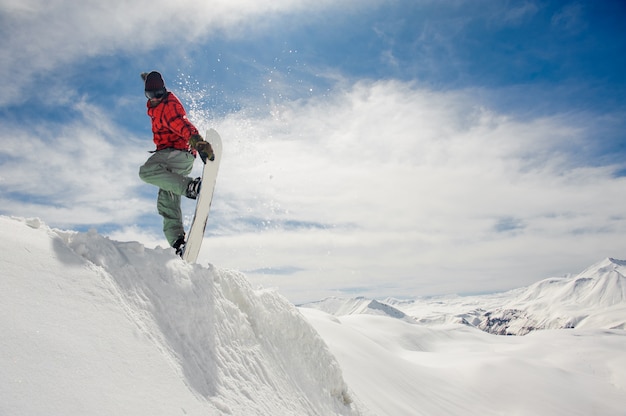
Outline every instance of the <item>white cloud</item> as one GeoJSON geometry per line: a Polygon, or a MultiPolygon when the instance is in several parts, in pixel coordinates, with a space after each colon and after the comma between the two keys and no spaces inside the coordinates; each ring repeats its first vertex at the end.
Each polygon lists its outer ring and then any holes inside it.
{"type": "Polygon", "coordinates": [[[8,125],[3,128],[0,155],[5,161],[0,167],[0,185],[3,191],[0,201],[3,211],[28,216],[40,216],[57,226],[69,226],[80,224],[124,223],[152,210],[152,204],[148,205],[139,195],[139,187],[142,183],[138,177],[138,167],[148,155],[151,146],[134,138],[131,133],[117,127],[111,121],[109,115],[99,108],[79,100],[71,110],[77,113],[76,119],[65,124],[41,121],[37,126],[8,125]]]}
{"type": "Polygon", "coordinates": [[[247,218],[266,220],[266,229],[240,228],[235,234],[209,237],[204,255],[210,261],[242,269],[265,271],[256,277],[265,284],[278,285],[285,291],[303,291],[309,278],[318,283],[316,295],[329,294],[328,288],[369,287],[379,295],[404,293],[413,295],[460,291],[486,291],[519,286],[557,272],[573,272],[605,256],[614,255],[626,227],[626,220],[614,197],[625,181],[612,175],[617,166],[589,166],[581,163],[581,155],[574,154],[592,139],[594,119],[583,114],[546,117],[523,122],[499,114],[474,99],[474,91],[434,92],[406,83],[383,81],[357,84],[330,97],[278,105],[268,119],[231,118],[217,126],[223,136],[226,150],[214,205],[219,217],[245,223],[247,218]],[[271,269],[293,273],[272,273],[271,269]]]}
{"type": "Polygon", "coordinates": [[[227,36],[241,36],[258,27],[262,28],[272,24],[272,17],[303,12],[310,16],[329,7],[338,8],[352,7],[352,3],[359,3],[361,7],[377,1],[361,2],[342,2],[341,6],[329,0],[322,1],[304,0],[281,0],[269,2],[261,2],[253,0],[213,0],[209,2],[193,0],[167,1],[138,0],[132,1],[120,0],[102,1],[86,0],[78,2],[71,0],[1,0],[0,5],[0,17],[3,23],[0,30],[3,40],[0,50],[0,79],[4,80],[3,93],[0,104],[6,104],[19,99],[23,87],[38,80],[39,74],[48,72],[73,62],[100,55],[147,51],[166,45],[175,45],[180,49],[184,49],[184,45],[195,40],[205,40],[219,32],[227,36]]]}
{"type": "MultiPolygon", "coordinates": [[[[618,257],[626,223],[621,207],[614,198],[622,192],[625,179],[612,176],[617,167],[582,164],[598,121],[586,114],[566,114],[523,121],[499,114],[479,99],[480,91],[435,92],[411,83],[380,81],[347,85],[326,96],[276,105],[268,115],[252,117],[242,112],[214,122],[224,141],[225,150],[207,237],[199,260],[246,271],[255,283],[277,287],[294,301],[313,300],[329,295],[360,293],[375,296],[392,296],[499,290],[526,284],[556,273],[576,272],[604,256],[618,257]]],[[[138,240],[149,246],[166,245],[159,234],[160,220],[154,207],[156,192],[139,180],[137,170],[153,147],[146,138],[139,139],[115,124],[104,109],[79,100],[74,106],[75,120],[66,123],[42,122],[29,132],[16,125],[5,126],[2,138],[0,177],[2,213],[40,217],[50,225],[73,228],[77,224],[118,224],[121,228],[110,233],[112,238],[138,240]]],[[[198,112],[198,127],[205,130],[207,121],[198,112]]],[[[191,216],[192,207],[187,205],[184,212],[191,216]]]]}
{"type": "MultiPolygon", "coordinates": [[[[501,114],[480,98],[489,95],[480,90],[434,91],[398,81],[349,82],[336,70],[323,71],[306,64],[313,75],[333,80],[334,89],[312,99],[276,103],[267,117],[248,114],[259,103],[241,103],[243,112],[213,122],[225,141],[225,153],[217,189],[210,232],[200,259],[222,266],[251,271],[251,277],[268,286],[277,285],[294,300],[312,300],[340,291],[384,296],[494,290],[519,286],[555,273],[575,272],[605,256],[618,256],[626,221],[614,197],[623,191],[624,179],[612,177],[618,167],[583,163],[601,122],[584,112],[523,120],[501,114]]],[[[138,139],[111,119],[109,103],[92,105],[55,85],[55,70],[105,54],[139,53],[172,43],[206,42],[217,30],[234,37],[268,26],[274,17],[332,7],[365,7],[362,1],[346,2],[281,1],[268,3],[253,1],[109,2],[31,1],[0,1],[4,42],[0,49],[3,95],[0,104],[12,104],[26,85],[45,76],[51,85],[44,99],[63,101],[64,108],[79,115],[71,122],[42,122],[34,127],[7,123],[0,135],[0,179],[2,211],[14,215],[39,216],[52,225],[72,227],[76,224],[117,224],[123,228],[110,235],[163,246],[163,239],[137,222],[160,221],[154,206],[156,191],[141,182],[136,173],[151,146],[147,138],[138,139]]],[[[422,30],[430,46],[450,47],[450,36],[430,25],[422,30]]],[[[535,13],[528,1],[504,22],[514,25],[535,13]]],[[[208,127],[211,115],[191,106],[190,117],[202,131],[208,127]]],[[[275,76],[271,88],[295,88],[275,76]]],[[[432,60],[420,59],[418,65],[434,65],[432,60]]],[[[453,53],[445,65],[455,65],[453,53]]]]}

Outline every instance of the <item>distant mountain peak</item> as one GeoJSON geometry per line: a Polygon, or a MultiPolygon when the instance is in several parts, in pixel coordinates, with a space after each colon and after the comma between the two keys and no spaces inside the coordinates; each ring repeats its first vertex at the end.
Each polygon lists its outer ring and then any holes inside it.
{"type": "Polygon", "coordinates": [[[578,276],[585,276],[592,275],[596,277],[595,275],[601,274],[610,271],[615,271],[619,273],[623,276],[626,275],[626,260],[621,260],[613,258],[608,257],[589,267],[579,274],[578,276]]]}
{"type": "Polygon", "coordinates": [[[320,310],[335,316],[341,316],[359,314],[384,315],[395,318],[414,322],[414,319],[395,307],[377,300],[359,296],[360,297],[348,298],[329,297],[320,301],[299,305],[302,307],[316,309],[320,310]]]}

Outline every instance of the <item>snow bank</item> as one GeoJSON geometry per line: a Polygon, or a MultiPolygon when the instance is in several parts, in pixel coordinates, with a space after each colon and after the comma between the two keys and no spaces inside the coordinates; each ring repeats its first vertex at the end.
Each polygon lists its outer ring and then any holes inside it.
{"type": "Polygon", "coordinates": [[[0,302],[6,312],[0,317],[0,381],[0,415],[116,415],[353,415],[359,413],[349,396],[338,364],[319,335],[293,306],[275,291],[253,290],[240,273],[188,264],[176,257],[171,249],[147,249],[139,243],[115,242],[94,232],[80,233],[52,230],[39,221],[0,217],[0,251],[2,255],[2,278],[0,282],[0,302]]]}

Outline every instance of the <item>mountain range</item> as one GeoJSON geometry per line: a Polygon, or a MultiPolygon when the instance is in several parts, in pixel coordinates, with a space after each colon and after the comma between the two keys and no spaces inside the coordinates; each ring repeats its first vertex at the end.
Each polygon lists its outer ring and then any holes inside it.
{"type": "Polygon", "coordinates": [[[450,296],[428,297],[405,300],[390,298],[382,300],[367,299],[362,297],[349,299],[329,298],[300,306],[320,310],[336,316],[359,314],[385,315],[426,325],[457,323],[475,327],[489,333],[500,335],[524,335],[536,330],[578,328],[626,329],[626,261],[607,258],[574,276],[548,278],[526,287],[502,293],[476,296],[450,296]]]}

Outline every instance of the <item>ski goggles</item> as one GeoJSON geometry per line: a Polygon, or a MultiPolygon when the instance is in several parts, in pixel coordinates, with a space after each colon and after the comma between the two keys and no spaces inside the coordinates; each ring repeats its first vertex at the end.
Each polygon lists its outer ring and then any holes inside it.
{"type": "Polygon", "coordinates": [[[163,88],[158,90],[150,91],[146,90],[145,92],[145,96],[149,99],[159,99],[164,97],[167,91],[163,88]]]}

